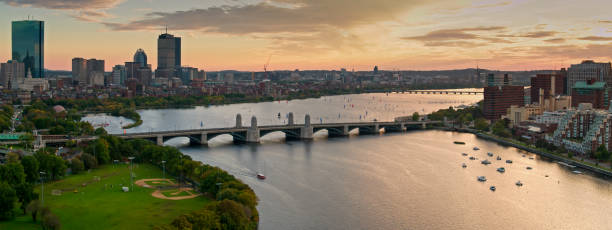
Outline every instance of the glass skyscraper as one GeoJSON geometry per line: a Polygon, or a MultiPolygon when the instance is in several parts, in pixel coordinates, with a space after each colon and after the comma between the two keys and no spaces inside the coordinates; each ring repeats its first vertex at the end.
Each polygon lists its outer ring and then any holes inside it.
{"type": "Polygon", "coordinates": [[[23,21],[12,21],[12,59],[24,63],[25,67],[25,72],[31,71],[32,78],[44,78],[44,21],[30,20],[25,20],[23,21]]]}

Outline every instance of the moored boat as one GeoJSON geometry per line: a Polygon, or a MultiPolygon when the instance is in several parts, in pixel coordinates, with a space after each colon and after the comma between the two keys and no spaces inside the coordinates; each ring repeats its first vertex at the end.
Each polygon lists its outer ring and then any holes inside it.
{"type": "Polygon", "coordinates": [[[477,180],[483,182],[487,180],[485,176],[479,176],[478,175],[477,180]]]}
{"type": "Polygon", "coordinates": [[[260,173],[258,173],[257,176],[258,179],[262,180],[266,179],[265,175],[264,175],[260,173]]]}
{"type": "Polygon", "coordinates": [[[505,172],[505,168],[503,167],[501,167],[497,169],[498,172],[503,173],[505,172]]]}
{"type": "Polygon", "coordinates": [[[454,144],[459,144],[463,145],[466,143],[464,142],[458,141],[454,141],[454,144]]]}
{"type": "Polygon", "coordinates": [[[493,191],[497,190],[496,189],[496,187],[494,186],[490,186],[490,190],[493,191]]]}

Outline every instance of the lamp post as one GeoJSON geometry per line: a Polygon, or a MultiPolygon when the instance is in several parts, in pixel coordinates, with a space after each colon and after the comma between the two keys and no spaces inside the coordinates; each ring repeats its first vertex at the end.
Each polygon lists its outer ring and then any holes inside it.
{"type": "Polygon", "coordinates": [[[161,161],[163,169],[163,179],[165,179],[165,165],[166,161],[164,160],[162,161],[161,161]]]}
{"type": "Polygon", "coordinates": [[[44,184],[43,177],[46,173],[41,171],[39,172],[41,176],[40,178],[41,182],[41,201],[42,205],[40,206],[44,206],[44,184]]]}
{"type": "Polygon", "coordinates": [[[113,160],[114,164],[113,163],[113,168],[115,168],[115,166],[118,162],[118,160],[113,160]]]}
{"type": "Polygon", "coordinates": [[[180,155],[179,156],[181,166],[180,168],[179,183],[179,190],[180,190],[182,186],[181,182],[182,184],[182,175],[183,169],[182,154],[180,155]]]}
{"type": "Polygon", "coordinates": [[[132,160],[135,158],[133,157],[128,157],[128,158],[130,161],[130,184],[131,186],[130,191],[133,191],[133,172],[132,174],[133,167],[132,160]]]}

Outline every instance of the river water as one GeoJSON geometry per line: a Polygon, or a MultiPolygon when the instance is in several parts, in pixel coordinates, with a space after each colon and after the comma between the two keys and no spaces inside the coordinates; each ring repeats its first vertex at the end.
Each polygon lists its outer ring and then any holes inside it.
{"type": "MultiPolygon", "coordinates": [[[[471,134],[437,131],[419,131],[374,135],[353,135],[343,138],[327,138],[325,131],[316,133],[313,142],[285,141],[283,133],[272,133],[263,137],[260,145],[233,145],[228,134],[211,139],[208,146],[186,146],[187,138],[175,138],[165,144],[180,146],[181,151],[196,160],[223,168],[251,186],[259,197],[260,229],[516,229],[612,229],[612,180],[589,174],[575,174],[567,167],[519,150],[476,138],[471,134]],[[267,180],[258,180],[254,175],[261,171],[267,176],[267,180]],[[500,156],[502,161],[486,155],[488,151],[500,156]],[[487,176],[487,182],[478,182],[476,176],[487,176]],[[487,158],[493,163],[485,166],[479,162],[487,158]],[[497,167],[505,167],[506,173],[496,172],[497,167]],[[452,141],[464,141],[467,145],[455,145],[452,141]],[[470,160],[462,152],[479,159],[470,160]],[[524,185],[520,187],[514,185],[519,179],[524,185]],[[514,160],[511,165],[504,162],[508,159],[514,160]],[[494,192],[488,188],[493,185],[497,188],[494,192]],[[481,150],[473,151],[473,146],[478,146],[481,150]]],[[[144,121],[142,126],[129,130],[122,130],[119,123],[129,122],[120,118],[101,116],[84,118],[95,124],[108,123],[107,131],[116,133],[234,126],[236,113],[242,113],[243,125],[249,125],[250,116],[257,116],[259,124],[282,124],[286,122],[285,113],[294,112],[297,123],[302,123],[304,114],[310,114],[314,122],[390,120],[397,116],[409,115],[414,112],[427,113],[441,108],[474,103],[483,97],[472,95],[452,95],[363,94],[359,95],[333,96],[316,99],[205,107],[139,111],[144,121]]]]}

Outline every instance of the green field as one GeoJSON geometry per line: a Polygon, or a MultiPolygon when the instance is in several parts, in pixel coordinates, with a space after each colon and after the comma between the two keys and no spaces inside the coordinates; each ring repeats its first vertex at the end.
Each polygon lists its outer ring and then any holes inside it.
{"type": "MultiPolygon", "coordinates": [[[[103,166],[93,171],[67,177],[60,181],[45,183],[44,190],[44,203],[60,218],[62,229],[149,229],[154,226],[169,223],[178,216],[204,207],[210,200],[201,196],[192,199],[180,200],[166,200],[155,198],[150,195],[155,189],[138,187],[134,185],[134,190],[130,192],[121,192],[121,186],[129,186],[130,182],[129,175],[129,166],[122,164],[117,166],[109,165],[103,166]],[[62,190],[62,194],[58,196],[52,194],[52,190],[62,190]],[[96,177],[100,177],[100,181],[95,181],[96,177]]],[[[30,216],[21,216],[10,222],[0,222],[0,229],[41,229],[40,224],[32,222],[30,216]]],[[[162,171],[154,166],[146,164],[134,164],[135,180],[162,177],[162,171]]],[[[39,186],[37,192],[41,191],[39,186]]]]}

